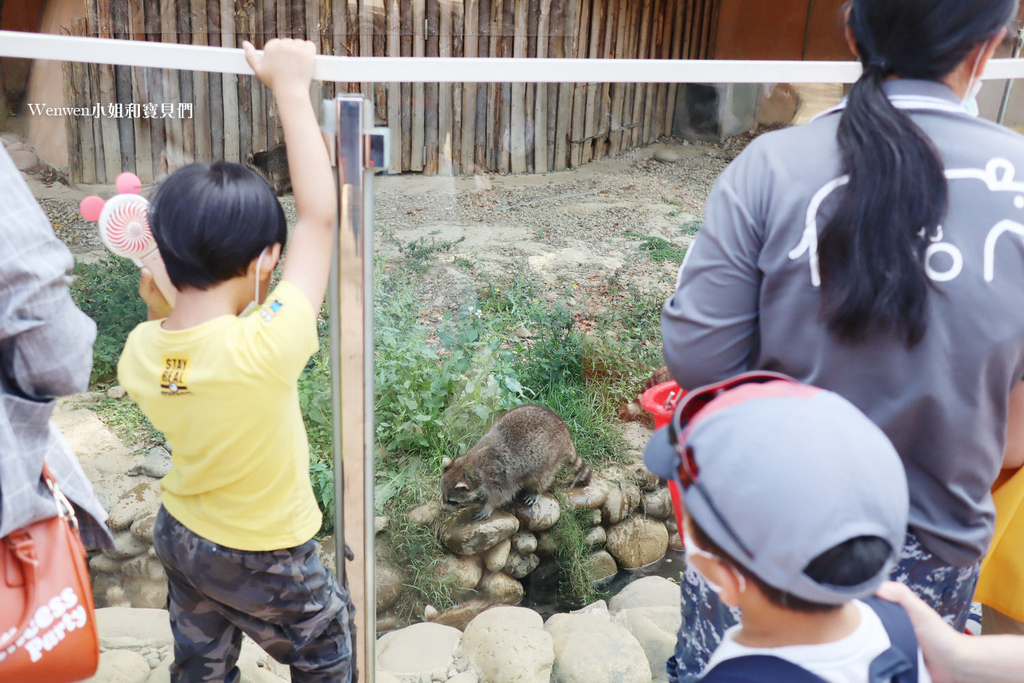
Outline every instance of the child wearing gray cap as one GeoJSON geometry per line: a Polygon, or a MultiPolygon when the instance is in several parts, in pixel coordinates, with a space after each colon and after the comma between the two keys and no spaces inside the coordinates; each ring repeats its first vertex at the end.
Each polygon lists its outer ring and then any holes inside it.
{"type": "MultiPolygon", "coordinates": [[[[776,373],[751,372],[690,392],[677,407],[671,423],[655,433],[644,454],[648,469],[680,487],[685,515],[680,524],[688,568],[685,581],[704,581],[725,604],[742,612],[741,623],[727,630],[700,679],[709,683],[764,681],[851,683],[930,683],[908,616],[899,606],[871,597],[895,566],[906,530],[909,503],[906,478],[901,460],[885,434],[846,399],[776,373]]],[[[668,664],[669,679],[676,681],[672,657],[668,664]]]]}

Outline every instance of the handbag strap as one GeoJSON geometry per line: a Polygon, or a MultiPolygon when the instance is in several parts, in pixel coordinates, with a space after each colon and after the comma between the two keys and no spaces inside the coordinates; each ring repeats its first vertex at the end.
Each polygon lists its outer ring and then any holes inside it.
{"type": "MultiPolygon", "coordinates": [[[[10,548],[11,556],[20,564],[25,582],[26,601],[24,611],[13,636],[4,642],[0,643],[0,647],[17,642],[27,628],[32,618],[32,606],[36,604],[38,581],[39,559],[35,541],[25,527],[11,532],[4,540],[10,548]]],[[[60,490],[54,477],[48,466],[44,462],[41,477],[53,494],[58,516],[65,520],[77,536],[78,530],[78,522],[71,503],[60,490]]]]}

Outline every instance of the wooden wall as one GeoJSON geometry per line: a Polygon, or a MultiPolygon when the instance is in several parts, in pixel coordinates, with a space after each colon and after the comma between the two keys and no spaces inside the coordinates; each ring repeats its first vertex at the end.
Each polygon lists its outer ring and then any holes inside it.
{"type": "MultiPolygon", "coordinates": [[[[89,15],[72,23],[71,34],[236,47],[246,38],[260,48],[271,36],[303,37],[317,42],[321,54],[374,56],[648,58],[705,58],[709,56],[718,0],[219,0],[88,0],[89,15]]],[[[537,173],[574,167],[594,159],[652,142],[671,131],[676,86],[667,84],[326,84],[315,84],[313,97],[333,97],[336,92],[361,90],[374,100],[377,122],[392,129],[392,169],[426,174],[537,173]]],[[[112,182],[121,170],[133,170],[147,183],[192,160],[224,159],[244,163],[250,153],[270,148],[282,139],[270,93],[252,77],[97,65],[65,64],[65,93],[70,106],[173,104],[175,116],[111,118],[68,118],[71,177],[80,182],[112,182]],[[177,103],[192,103],[191,117],[178,118],[177,103]]]]}

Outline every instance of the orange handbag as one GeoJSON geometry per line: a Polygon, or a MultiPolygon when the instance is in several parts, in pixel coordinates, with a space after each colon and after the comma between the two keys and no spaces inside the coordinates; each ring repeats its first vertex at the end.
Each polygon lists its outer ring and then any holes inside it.
{"type": "Polygon", "coordinates": [[[36,522],[5,537],[0,548],[0,651],[0,681],[12,683],[62,683],[87,679],[95,673],[99,662],[99,641],[92,593],[85,554],[72,504],[60,491],[48,468],[44,465],[43,478],[53,493],[58,512],[57,516],[36,522]]]}

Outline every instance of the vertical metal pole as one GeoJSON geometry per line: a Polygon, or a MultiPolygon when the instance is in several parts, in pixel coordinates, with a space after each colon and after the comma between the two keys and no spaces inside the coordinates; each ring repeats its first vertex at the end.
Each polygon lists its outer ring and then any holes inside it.
{"type": "Polygon", "coordinates": [[[372,277],[372,185],[365,158],[367,122],[372,122],[362,95],[345,94],[336,98],[337,136],[337,165],[339,196],[339,224],[330,294],[331,356],[334,440],[335,526],[338,539],[337,558],[339,577],[347,575],[351,596],[356,609],[356,660],[363,681],[372,681],[374,672],[375,604],[373,574],[373,428],[372,277]],[[355,560],[344,575],[346,542],[355,555],[355,560]]]}
{"type": "MultiPolygon", "coordinates": [[[[1005,84],[1002,98],[996,120],[1001,125],[1003,124],[1009,103],[1011,91],[1014,81],[1013,79],[1008,79],[1005,84]]],[[[1024,27],[1020,27],[1016,32],[1012,49],[1011,57],[1015,59],[1019,58],[1024,44],[1024,27]]]]}

